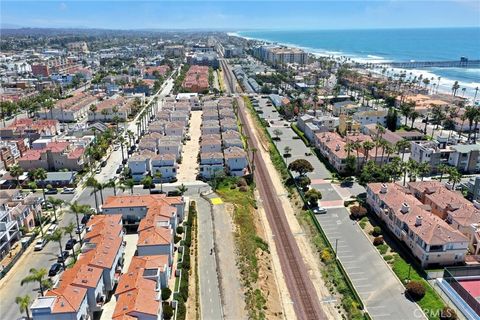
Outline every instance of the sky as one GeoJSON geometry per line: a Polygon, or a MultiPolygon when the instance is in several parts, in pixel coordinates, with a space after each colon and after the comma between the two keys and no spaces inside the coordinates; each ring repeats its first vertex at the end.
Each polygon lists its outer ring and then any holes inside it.
{"type": "Polygon", "coordinates": [[[106,0],[100,1],[86,0],[80,1],[56,0],[44,1],[0,0],[0,22],[2,27],[96,28],[113,29],[217,29],[235,31],[258,29],[367,29],[376,28],[457,27],[480,26],[480,0],[438,0],[422,1],[404,0],[348,1],[344,0],[330,1],[321,0],[299,1],[261,1],[255,0],[233,1],[148,1],[106,0]]]}

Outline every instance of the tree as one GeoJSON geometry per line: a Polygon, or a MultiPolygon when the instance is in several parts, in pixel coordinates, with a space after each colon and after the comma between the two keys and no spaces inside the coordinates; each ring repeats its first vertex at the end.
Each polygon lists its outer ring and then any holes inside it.
{"type": "Polygon", "coordinates": [[[273,132],[273,133],[275,136],[275,140],[280,140],[280,136],[284,133],[282,131],[278,129],[274,129],[273,132]]]}
{"type": "Polygon", "coordinates": [[[21,313],[25,312],[27,320],[31,319],[30,318],[29,305],[30,307],[31,301],[31,297],[27,294],[28,295],[21,296],[17,296],[15,300],[15,301],[19,308],[20,313],[21,313]]]}
{"type": "MultiPolygon", "coordinates": [[[[46,203],[45,186],[45,181],[47,177],[47,173],[45,169],[41,168],[40,168],[33,170],[33,176],[36,181],[42,181],[42,191],[44,200],[46,203]]],[[[38,186],[38,182],[36,182],[37,184],[38,186]]]]}
{"type": "Polygon", "coordinates": [[[93,120],[95,123],[96,119],[96,112],[98,108],[97,107],[95,104],[91,104],[89,108],[89,112],[90,110],[93,114],[94,120],[93,120]]]}
{"type": "MultiPolygon", "coordinates": [[[[72,222],[67,225],[68,226],[63,227],[64,236],[68,234],[71,241],[72,240],[73,242],[73,234],[75,230],[75,224],[72,222]]],[[[76,257],[74,248],[72,248],[73,256],[74,261],[76,262],[77,258],[76,257]]]]}
{"type": "Polygon", "coordinates": [[[368,161],[369,156],[369,152],[374,148],[375,144],[372,142],[367,140],[362,143],[362,147],[364,151],[365,157],[365,161],[368,161]]]}
{"type": "Polygon", "coordinates": [[[116,178],[111,178],[113,179],[109,179],[107,183],[104,186],[107,188],[113,188],[114,196],[118,195],[117,194],[116,190],[117,184],[116,180],[114,179],[116,178]]]}
{"type": "Polygon", "coordinates": [[[157,170],[154,174],[154,178],[158,181],[159,181],[160,185],[160,192],[163,193],[163,189],[162,176],[163,176],[161,172],[162,171],[157,170]]]}
{"type": "Polygon", "coordinates": [[[406,292],[414,301],[418,301],[422,299],[424,296],[426,291],[425,286],[421,281],[413,280],[406,284],[406,292]]]}
{"type": "Polygon", "coordinates": [[[130,189],[131,194],[133,195],[133,194],[135,183],[133,179],[126,179],[122,182],[121,187],[124,191],[126,188],[130,189]]]}
{"type": "Polygon", "coordinates": [[[166,288],[162,288],[161,293],[161,297],[163,301],[165,301],[169,299],[171,295],[172,291],[169,288],[165,287],[166,288]]]}
{"type": "Polygon", "coordinates": [[[359,220],[366,216],[367,212],[367,209],[362,206],[358,205],[359,206],[352,206],[350,209],[350,213],[351,211],[350,217],[354,220],[359,220]]]}
{"type": "Polygon", "coordinates": [[[44,296],[44,291],[52,286],[50,279],[46,278],[48,271],[44,268],[39,269],[33,268],[32,267],[29,271],[30,274],[21,280],[21,284],[22,286],[27,283],[37,282],[39,285],[39,289],[41,296],[44,296]]]}
{"type": "Polygon", "coordinates": [[[19,164],[15,164],[11,166],[9,170],[11,176],[16,179],[16,183],[17,187],[21,187],[20,186],[19,178],[24,172],[23,168],[18,165],[19,164]]]}
{"type": "MultiPolygon", "coordinates": [[[[63,233],[61,229],[57,229],[51,234],[46,236],[49,241],[54,241],[58,243],[59,245],[59,253],[61,257],[62,255],[63,247],[62,243],[62,239],[63,233]]],[[[65,261],[64,260],[62,256],[62,264],[64,269],[66,269],[65,261]]]]}
{"type": "Polygon", "coordinates": [[[284,157],[286,158],[291,156],[291,151],[292,151],[291,147],[287,146],[285,146],[284,151],[284,157]]]}
{"type": "Polygon", "coordinates": [[[188,188],[182,183],[178,188],[177,186],[177,189],[183,197],[183,195],[184,195],[187,190],[188,192],[188,188]]]}
{"type": "Polygon", "coordinates": [[[439,181],[442,182],[443,176],[445,174],[449,172],[449,168],[451,168],[445,164],[439,164],[437,168],[438,172],[440,172],[440,176],[439,181]]]}
{"type": "Polygon", "coordinates": [[[318,202],[322,197],[322,196],[321,192],[313,188],[312,188],[305,193],[305,197],[308,202],[310,205],[310,206],[314,207],[318,206],[318,202]]]}
{"type": "Polygon", "coordinates": [[[462,176],[462,175],[458,170],[458,169],[454,167],[450,167],[449,170],[449,175],[450,173],[449,179],[448,181],[452,183],[452,189],[455,190],[455,184],[461,182],[462,176]]]}
{"type": "Polygon", "coordinates": [[[292,171],[296,172],[301,176],[302,176],[309,172],[313,172],[314,169],[310,162],[304,159],[297,159],[292,162],[288,165],[288,169],[292,171]]]}
{"type": "Polygon", "coordinates": [[[405,118],[405,126],[407,126],[407,124],[408,118],[410,114],[414,109],[412,108],[412,104],[408,103],[403,103],[400,107],[400,112],[405,118]]]}
{"type": "Polygon", "coordinates": [[[99,209],[99,206],[98,201],[97,194],[99,183],[93,176],[92,176],[88,178],[86,182],[86,186],[89,187],[93,188],[93,192],[92,190],[91,195],[93,194],[94,195],[95,205],[98,213],[99,209]]]}
{"type": "Polygon", "coordinates": [[[456,96],[456,94],[458,90],[460,87],[459,83],[457,82],[459,81],[455,81],[453,85],[452,86],[452,95],[455,96],[456,96]]]}
{"type": "Polygon", "coordinates": [[[147,175],[141,181],[141,182],[145,188],[148,188],[151,193],[152,185],[153,187],[156,185],[154,185],[152,177],[147,175]]]}
{"type": "Polygon", "coordinates": [[[430,165],[426,162],[423,162],[418,165],[418,170],[420,177],[421,175],[421,180],[423,181],[425,176],[430,173],[431,169],[430,165]]]}
{"type": "Polygon", "coordinates": [[[404,161],[405,153],[406,153],[406,149],[410,146],[410,142],[404,139],[397,141],[396,146],[397,150],[402,153],[402,161],[404,161]]]}
{"type": "Polygon", "coordinates": [[[420,113],[416,111],[412,111],[409,116],[409,118],[410,118],[412,122],[411,123],[411,129],[413,129],[415,120],[419,117],[420,117],[420,113]]]}
{"type": "Polygon", "coordinates": [[[57,209],[61,207],[64,202],[63,200],[55,198],[50,196],[49,198],[48,196],[48,203],[52,204],[54,216],[55,221],[53,222],[57,222],[57,209]]]}
{"type": "MultiPolygon", "coordinates": [[[[70,208],[69,208],[71,213],[75,214],[76,218],[77,231],[78,230],[80,230],[80,223],[79,214],[84,214],[90,211],[90,207],[87,205],[82,205],[77,202],[79,201],[74,201],[74,202],[70,204],[70,208]]],[[[80,244],[81,245],[83,244],[82,240],[81,233],[79,233],[78,236],[80,244]]]]}
{"type": "Polygon", "coordinates": [[[173,309],[169,304],[165,304],[163,307],[163,318],[166,320],[170,320],[173,316],[173,309]]]}

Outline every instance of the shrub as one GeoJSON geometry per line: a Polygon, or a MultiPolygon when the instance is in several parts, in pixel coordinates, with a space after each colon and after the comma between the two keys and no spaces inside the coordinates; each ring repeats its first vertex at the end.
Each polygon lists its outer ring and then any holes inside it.
{"type": "Polygon", "coordinates": [[[171,295],[172,291],[168,288],[163,288],[161,291],[161,297],[163,301],[164,299],[164,301],[169,299],[171,295]]]}
{"type": "Polygon", "coordinates": [[[379,237],[375,237],[373,241],[373,245],[376,246],[378,246],[384,244],[384,240],[382,236],[377,236],[379,237]]]}
{"type": "Polygon", "coordinates": [[[174,237],[174,243],[177,244],[181,239],[182,238],[176,235],[174,237]]]}
{"type": "Polygon", "coordinates": [[[163,319],[168,320],[170,320],[173,316],[173,309],[169,304],[165,304],[163,307],[163,319]]]}
{"type": "Polygon", "coordinates": [[[240,192],[247,192],[248,190],[247,186],[241,186],[239,189],[240,192]]]}
{"type": "Polygon", "coordinates": [[[389,247],[385,244],[381,244],[377,246],[377,248],[382,255],[383,255],[387,252],[389,247]]]}
{"type": "Polygon", "coordinates": [[[305,190],[311,183],[311,181],[309,177],[307,176],[300,176],[297,181],[300,187],[305,190]]]}
{"type": "Polygon", "coordinates": [[[332,259],[332,254],[331,254],[329,249],[323,249],[321,253],[321,260],[325,263],[327,263],[331,261],[332,259]]]}
{"type": "Polygon", "coordinates": [[[389,261],[393,259],[393,256],[391,255],[386,255],[383,257],[385,261],[389,261]]]}
{"type": "Polygon", "coordinates": [[[443,308],[440,315],[440,320],[457,320],[458,318],[458,317],[455,311],[451,308],[446,306],[446,307],[443,308]]]}
{"type": "Polygon", "coordinates": [[[380,227],[379,226],[375,226],[373,230],[373,233],[372,234],[376,237],[380,236],[382,233],[382,231],[380,227]]]}
{"type": "Polygon", "coordinates": [[[185,229],[181,226],[178,226],[176,229],[176,233],[179,234],[183,234],[184,230],[185,229]]]}
{"type": "Polygon", "coordinates": [[[246,180],[244,178],[240,178],[237,182],[237,186],[240,187],[244,186],[246,187],[248,185],[246,180]]]}
{"type": "Polygon", "coordinates": [[[351,215],[350,213],[350,217],[354,220],[359,220],[365,217],[367,213],[367,209],[362,206],[352,206],[350,209],[351,215]]]}
{"type": "Polygon", "coordinates": [[[406,286],[406,292],[413,300],[417,301],[422,299],[425,294],[426,290],[425,286],[424,285],[421,281],[411,280],[406,286]]]}

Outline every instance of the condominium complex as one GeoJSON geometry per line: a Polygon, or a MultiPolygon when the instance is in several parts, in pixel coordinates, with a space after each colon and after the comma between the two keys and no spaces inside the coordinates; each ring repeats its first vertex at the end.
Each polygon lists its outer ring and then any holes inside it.
{"type": "Polygon", "coordinates": [[[308,61],[308,54],[301,49],[279,46],[263,45],[265,46],[260,46],[253,49],[254,56],[266,62],[270,63],[274,65],[283,64],[306,64],[308,61]]]}

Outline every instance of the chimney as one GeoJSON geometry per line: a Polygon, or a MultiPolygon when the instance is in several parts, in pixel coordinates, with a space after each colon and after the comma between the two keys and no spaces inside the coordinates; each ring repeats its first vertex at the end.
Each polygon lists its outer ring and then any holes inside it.
{"type": "Polygon", "coordinates": [[[388,189],[386,184],[384,183],[382,183],[381,186],[380,193],[384,193],[383,194],[387,193],[388,189]]]}
{"type": "Polygon", "coordinates": [[[404,214],[408,213],[410,209],[409,205],[408,204],[404,202],[403,204],[402,202],[401,212],[404,214]]]}
{"type": "Polygon", "coordinates": [[[421,226],[422,224],[422,222],[423,218],[419,215],[416,216],[415,226],[421,226]]]}
{"type": "Polygon", "coordinates": [[[340,150],[340,146],[338,143],[335,148],[335,151],[339,151],[340,150]]]}

